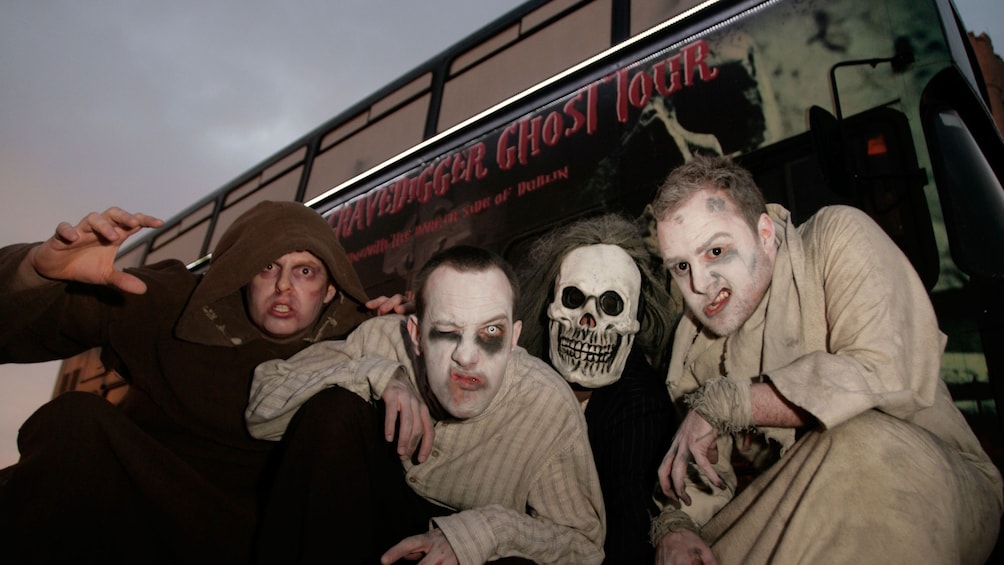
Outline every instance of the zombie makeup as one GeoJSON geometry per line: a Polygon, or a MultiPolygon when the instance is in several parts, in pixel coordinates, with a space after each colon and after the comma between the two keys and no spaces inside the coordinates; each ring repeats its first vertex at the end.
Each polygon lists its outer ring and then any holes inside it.
{"type": "Polygon", "coordinates": [[[485,355],[492,356],[504,351],[506,343],[505,338],[507,333],[504,324],[508,323],[508,319],[497,323],[489,324],[477,330],[473,338],[464,336],[462,332],[458,331],[442,330],[434,328],[430,329],[427,339],[431,341],[440,340],[448,342],[453,342],[455,346],[459,347],[463,339],[473,339],[476,347],[480,348],[485,355]]]}
{"type": "Polygon", "coordinates": [[[249,317],[267,338],[279,341],[297,338],[316,322],[324,305],[333,299],[337,289],[329,282],[327,270],[318,258],[305,250],[288,253],[274,260],[252,278],[247,287],[247,305],[249,317]]]}
{"type": "Polygon", "coordinates": [[[761,215],[756,231],[751,228],[729,200],[718,191],[704,190],[693,195],[672,212],[672,220],[660,221],[657,226],[660,249],[667,268],[680,289],[689,311],[710,331],[721,336],[731,335],[743,325],[763,298],[770,284],[776,253],[773,221],[765,214],[761,215]]]}
{"type": "Polygon", "coordinates": [[[503,382],[510,357],[519,335],[521,323],[512,321],[512,290],[504,273],[497,269],[480,272],[458,271],[449,266],[441,266],[431,273],[426,284],[426,304],[421,322],[413,316],[409,319],[408,330],[420,349],[420,354],[425,363],[429,388],[445,411],[455,418],[470,418],[481,413],[491,404],[503,382]]]}

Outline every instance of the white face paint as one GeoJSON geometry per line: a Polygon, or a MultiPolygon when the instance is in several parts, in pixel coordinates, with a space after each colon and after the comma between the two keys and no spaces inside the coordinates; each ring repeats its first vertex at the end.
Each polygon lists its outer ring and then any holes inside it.
{"type": "Polygon", "coordinates": [[[521,322],[512,320],[513,292],[506,275],[498,268],[480,272],[474,271],[460,272],[447,264],[434,269],[426,283],[425,297],[426,304],[421,322],[414,316],[409,317],[408,329],[413,341],[419,348],[418,353],[424,358],[429,386],[441,406],[452,416],[459,419],[471,418],[485,411],[500,390],[522,327],[521,322]]]}
{"type": "Polygon", "coordinates": [[[598,388],[612,383],[620,378],[640,323],[637,319],[638,304],[640,299],[641,275],[636,265],[626,251],[615,245],[600,244],[580,247],[567,254],[560,267],[554,290],[555,297],[547,312],[550,322],[550,356],[552,365],[569,381],[590,388],[598,388]]]}
{"type": "Polygon", "coordinates": [[[760,303],[770,285],[777,253],[774,224],[767,214],[761,214],[756,232],[749,226],[731,201],[718,190],[704,189],[692,195],[657,224],[658,239],[665,264],[681,291],[688,308],[707,329],[719,336],[730,336],[745,324],[760,303]]]}

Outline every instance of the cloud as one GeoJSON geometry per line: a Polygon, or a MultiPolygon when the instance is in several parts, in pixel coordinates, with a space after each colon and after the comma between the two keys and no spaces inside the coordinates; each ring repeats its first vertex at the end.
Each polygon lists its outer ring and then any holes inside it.
{"type": "MultiPolygon", "coordinates": [[[[0,2],[0,179],[4,195],[0,215],[0,245],[47,238],[60,220],[72,221],[112,205],[169,218],[384,85],[522,2],[514,0],[475,2],[463,0],[341,0],[156,1],[150,0],[50,0],[0,2]]],[[[0,467],[15,460],[14,438],[20,422],[51,395],[58,364],[0,367],[0,467]]],[[[955,0],[969,29],[988,32],[1000,53],[1004,46],[1004,3],[981,0],[955,0]]]]}
{"type": "MultiPolygon", "coordinates": [[[[4,196],[0,214],[0,245],[47,238],[60,220],[75,222],[91,211],[100,211],[112,205],[170,218],[358,101],[520,3],[516,0],[403,2],[399,0],[177,1],[127,0],[0,2],[0,175],[4,196]]],[[[16,460],[14,441],[18,425],[51,395],[58,363],[39,366],[0,366],[0,467],[16,460]]]]}

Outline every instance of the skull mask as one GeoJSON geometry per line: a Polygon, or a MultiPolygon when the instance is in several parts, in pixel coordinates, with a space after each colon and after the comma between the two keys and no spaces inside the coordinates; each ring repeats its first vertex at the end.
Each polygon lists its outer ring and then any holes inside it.
{"type": "Polygon", "coordinates": [[[561,264],[554,288],[555,299],[548,307],[551,363],[566,380],[590,388],[599,388],[619,380],[640,325],[637,316],[641,279],[639,269],[626,251],[615,245],[597,244],[577,248],[568,253],[561,264]]]}

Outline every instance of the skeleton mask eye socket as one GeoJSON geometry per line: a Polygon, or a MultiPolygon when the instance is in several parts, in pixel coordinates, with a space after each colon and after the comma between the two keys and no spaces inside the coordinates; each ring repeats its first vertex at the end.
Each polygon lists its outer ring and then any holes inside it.
{"type": "Polygon", "coordinates": [[[608,244],[597,244],[578,247],[569,252],[562,261],[555,279],[553,299],[546,309],[549,322],[549,361],[567,381],[591,388],[605,387],[620,378],[641,325],[637,317],[641,286],[641,273],[633,258],[621,247],[608,244]]]}
{"type": "Polygon", "coordinates": [[[605,291],[599,298],[599,307],[606,315],[613,316],[618,316],[624,310],[624,302],[620,295],[613,291],[605,291]]]}
{"type": "Polygon", "coordinates": [[[567,308],[576,309],[582,306],[586,300],[585,294],[579,289],[573,286],[568,286],[562,292],[562,304],[567,308]]]}
{"type": "MultiPolygon", "coordinates": [[[[624,309],[624,301],[620,295],[614,291],[610,290],[605,292],[598,297],[598,308],[605,314],[609,316],[619,316],[624,309]]],[[[578,288],[574,286],[568,286],[562,292],[562,305],[567,308],[573,309],[577,309],[583,306],[588,297],[578,288]]]]}

